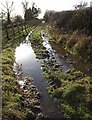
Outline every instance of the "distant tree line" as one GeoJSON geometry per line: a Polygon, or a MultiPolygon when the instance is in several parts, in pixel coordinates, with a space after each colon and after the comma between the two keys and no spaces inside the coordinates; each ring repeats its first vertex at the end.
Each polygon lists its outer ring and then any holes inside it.
{"type": "Polygon", "coordinates": [[[25,0],[25,2],[22,2],[22,4],[24,12],[24,21],[23,18],[22,19],[21,15],[16,15],[13,19],[12,21],[11,18],[11,14],[14,9],[14,2],[13,1],[11,2],[7,1],[3,4],[4,3],[1,3],[2,7],[1,10],[0,17],[2,20],[3,21],[7,24],[10,24],[12,22],[18,22],[27,21],[31,21],[32,19],[36,19],[41,12],[41,9],[36,6],[35,3],[32,3],[31,7],[29,7],[29,2],[28,2],[25,0]]]}
{"type": "Polygon", "coordinates": [[[83,3],[83,1],[78,4],[74,5],[74,8],[77,9],[83,9],[87,7],[88,3],[84,1],[83,3]]]}
{"type": "Polygon", "coordinates": [[[44,20],[53,26],[58,28],[61,29],[59,28],[64,28],[65,31],[73,30],[73,31],[77,29],[82,30],[84,29],[87,33],[88,32],[92,33],[92,10],[91,8],[88,8],[84,9],[80,9],[76,11],[77,10],[67,11],[58,12],[52,11],[46,11],[44,16],[44,20]]]}
{"type": "Polygon", "coordinates": [[[2,13],[2,17],[6,15],[5,14],[7,15],[7,24],[10,24],[11,22],[11,17],[10,19],[11,13],[14,9],[13,6],[14,2],[12,1],[10,5],[8,1],[6,1],[5,4],[1,3],[1,4],[3,8],[1,8],[2,10],[1,15],[2,13]]]}
{"type": "Polygon", "coordinates": [[[24,17],[25,21],[29,21],[33,19],[33,18],[37,18],[40,13],[41,13],[41,9],[36,7],[35,3],[32,3],[32,6],[28,8],[28,4],[30,4],[26,1],[24,2],[22,2],[23,7],[24,11],[24,17]]]}

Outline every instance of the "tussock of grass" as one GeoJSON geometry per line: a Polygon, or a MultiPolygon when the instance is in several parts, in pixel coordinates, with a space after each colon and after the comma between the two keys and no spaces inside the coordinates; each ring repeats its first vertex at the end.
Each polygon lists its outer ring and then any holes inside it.
{"type": "Polygon", "coordinates": [[[92,106],[92,89],[92,78],[88,76],[87,76],[81,72],[80,71],[76,71],[74,68],[69,70],[64,73],[58,68],[54,69],[55,65],[54,67],[53,61],[49,62],[44,62],[44,64],[42,64],[43,70],[43,75],[47,78],[49,83],[48,90],[49,94],[51,94],[51,96],[59,100],[61,104],[62,108],[64,111],[64,117],[67,119],[73,120],[76,119],[82,120],[91,119],[92,117],[92,108],[91,110],[89,106],[92,106]]]}
{"type": "Polygon", "coordinates": [[[20,110],[19,115],[17,114],[19,110],[20,108],[21,110],[20,101],[21,103],[20,99],[21,100],[20,98],[21,94],[19,92],[19,88],[18,88],[16,79],[14,73],[13,69],[13,65],[15,60],[14,55],[14,49],[10,47],[9,47],[5,49],[4,49],[2,53],[3,57],[2,58],[2,91],[3,89],[2,103],[3,107],[2,105],[3,110],[2,113],[3,114],[2,118],[3,120],[14,119],[22,120],[23,118],[22,112],[20,110]],[[16,112],[15,110],[16,108],[16,112]]]}
{"type": "Polygon", "coordinates": [[[61,104],[63,108],[65,115],[64,113],[65,118],[69,118],[72,119],[76,118],[77,120],[77,118],[81,120],[88,119],[88,118],[91,119],[92,117],[92,109],[89,109],[88,105],[90,104],[91,106],[92,100],[92,96],[91,91],[92,85],[90,83],[92,82],[92,78],[90,77],[84,76],[81,72],[77,71],[74,71],[74,70],[67,73],[61,73],[61,77],[59,78],[62,82],[61,87],[55,88],[54,88],[52,84],[49,88],[49,93],[54,97],[61,101],[61,104]]]}
{"type": "MultiPolygon", "coordinates": [[[[92,78],[85,75],[82,72],[78,71],[74,70],[76,69],[71,69],[67,71],[64,73],[57,67],[55,67],[55,64],[53,60],[49,61],[43,61],[42,65],[43,71],[43,75],[47,78],[49,83],[48,90],[48,91],[51,95],[52,96],[60,101],[62,108],[64,112],[64,117],[69,119],[72,120],[76,119],[81,120],[91,119],[92,117],[92,109],[88,106],[92,105],[92,98],[91,91],[92,93],[92,88],[91,81],[92,83],[92,78]]],[[[65,34],[59,41],[57,41],[59,44],[64,46],[68,49],[73,51],[75,45],[78,44],[80,38],[76,39],[77,35],[75,31],[71,36],[71,34],[69,35],[65,34]],[[69,37],[70,35],[70,39],[69,37]],[[67,40],[66,38],[67,36],[67,40]]],[[[40,32],[38,28],[36,30],[31,37],[33,37],[29,40],[32,41],[33,46],[36,45],[41,46],[42,42],[40,38],[40,32]],[[36,35],[36,39],[35,37],[36,35]],[[32,39],[33,38],[35,39],[32,39]]],[[[40,53],[43,48],[40,48],[38,51],[38,47],[33,47],[36,54],[37,56],[40,50],[40,53]]],[[[39,59],[41,59],[41,55],[43,54],[39,54],[39,59]]]]}
{"type": "MultiPolygon", "coordinates": [[[[15,55],[15,48],[20,45],[21,42],[23,42],[26,36],[25,35],[20,37],[20,39],[19,40],[19,35],[16,34],[15,39],[13,39],[13,38],[7,41],[5,40],[3,40],[3,44],[2,61],[2,88],[3,92],[2,99],[2,109],[3,107],[2,114],[2,120],[28,120],[30,119],[35,120],[38,114],[41,112],[40,107],[40,101],[39,103],[40,94],[37,89],[33,84],[32,86],[32,79],[30,78],[23,78],[23,80],[26,79],[25,81],[24,88],[22,89],[17,81],[17,80],[21,80],[20,79],[21,74],[19,77],[19,79],[18,79],[18,75],[16,75],[14,69],[13,71],[13,67],[15,60],[14,53],[15,55]]],[[[33,33],[32,40],[33,42],[34,40],[36,44],[35,37],[36,33],[33,33]]],[[[40,40],[39,45],[41,41],[42,40],[40,35],[40,37],[37,35],[38,37],[36,38],[40,40]]],[[[37,34],[40,34],[40,33],[37,28],[37,31],[36,29],[37,34]]],[[[25,30],[24,33],[26,32],[25,30]]]]}
{"type": "Polygon", "coordinates": [[[49,30],[49,31],[51,34],[53,38],[57,43],[58,45],[63,47],[72,54],[77,55],[79,57],[84,58],[82,59],[86,60],[91,63],[92,62],[92,58],[91,54],[92,54],[91,48],[92,46],[92,42],[91,40],[92,38],[90,34],[89,36],[85,34],[80,32],[80,31],[77,30],[71,33],[67,32],[69,33],[62,33],[62,31],[60,35],[59,32],[60,31],[58,28],[58,30],[54,28],[51,29],[55,29],[53,30],[49,30]]]}

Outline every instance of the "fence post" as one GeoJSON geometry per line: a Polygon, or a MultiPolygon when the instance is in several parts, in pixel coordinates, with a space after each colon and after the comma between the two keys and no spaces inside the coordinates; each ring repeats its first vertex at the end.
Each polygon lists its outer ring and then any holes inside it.
{"type": "Polygon", "coordinates": [[[26,22],[24,22],[24,23],[26,34],[28,34],[27,27],[26,26],[26,22]]]}
{"type": "Polygon", "coordinates": [[[24,23],[21,23],[20,25],[22,29],[23,36],[25,36],[24,32],[24,28],[23,27],[24,23]]]}
{"type": "Polygon", "coordinates": [[[30,31],[30,29],[27,23],[27,28],[29,33],[30,31]]]}
{"type": "Polygon", "coordinates": [[[19,37],[21,37],[21,35],[19,27],[19,23],[17,23],[18,33],[19,33],[19,37]]]}
{"type": "Polygon", "coordinates": [[[12,35],[14,38],[15,40],[15,35],[14,24],[12,22],[12,28],[13,34],[12,35]]]}
{"type": "Polygon", "coordinates": [[[8,32],[7,25],[5,25],[5,29],[7,38],[7,40],[9,40],[9,36],[8,32]]]}

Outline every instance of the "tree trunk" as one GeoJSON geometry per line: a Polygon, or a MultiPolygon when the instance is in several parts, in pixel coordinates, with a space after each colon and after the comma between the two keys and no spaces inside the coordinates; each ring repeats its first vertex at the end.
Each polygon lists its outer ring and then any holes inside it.
{"type": "Polygon", "coordinates": [[[7,24],[10,24],[11,22],[10,16],[10,12],[8,12],[7,15],[7,24]]]}

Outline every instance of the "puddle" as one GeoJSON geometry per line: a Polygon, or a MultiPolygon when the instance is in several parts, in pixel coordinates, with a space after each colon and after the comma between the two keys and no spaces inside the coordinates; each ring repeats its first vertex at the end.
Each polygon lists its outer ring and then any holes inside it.
{"type": "MultiPolygon", "coordinates": [[[[56,62],[56,64],[61,65],[59,66],[63,66],[61,68],[62,72],[64,72],[74,67],[73,66],[73,65],[65,61],[65,59],[59,57],[59,56],[55,50],[53,50],[49,42],[48,43],[49,37],[47,36],[42,36],[43,41],[43,45],[49,53],[50,55],[50,59],[53,59],[53,57],[56,62]]],[[[43,31],[42,34],[45,34],[43,31]]]]}
{"type": "MultiPolygon", "coordinates": [[[[46,80],[42,74],[44,72],[42,72],[40,60],[36,59],[36,56],[31,46],[31,44],[28,40],[29,37],[27,36],[25,40],[26,40],[26,43],[21,43],[20,46],[17,47],[16,50],[15,54],[16,62],[17,63],[20,65],[22,65],[22,72],[23,72],[22,76],[25,77],[32,77],[33,79],[33,85],[34,83],[41,94],[40,103],[41,103],[41,107],[43,114],[45,117],[46,118],[62,118],[62,114],[60,109],[61,109],[59,104],[57,100],[56,102],[54,101],[53,100],[48,93],[47,88],[48,84],[47,79],[46,80]]],[[[24,84],[21,80],[20,83],[20,84],[24,84]]]]}

